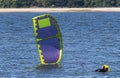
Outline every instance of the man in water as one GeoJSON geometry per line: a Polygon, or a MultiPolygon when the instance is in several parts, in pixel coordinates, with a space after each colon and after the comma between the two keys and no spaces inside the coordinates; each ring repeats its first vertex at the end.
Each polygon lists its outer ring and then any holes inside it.
{"type": "Polygon", "coordinates": [[[109,72],[110,71],[110,67],[106,64],[105,63],[102,67],[94,71],[99,72],[109,72]]]}

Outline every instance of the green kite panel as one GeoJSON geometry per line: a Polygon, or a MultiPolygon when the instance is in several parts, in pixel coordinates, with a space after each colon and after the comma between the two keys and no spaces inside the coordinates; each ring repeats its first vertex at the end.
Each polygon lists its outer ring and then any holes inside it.
{"type": "Polygon", "coordinates": [[[51,26],[50,21],[50,19],[48,18],[44,18],[46,19],[38,20],[39,28],[45,28],[51,26]]]}

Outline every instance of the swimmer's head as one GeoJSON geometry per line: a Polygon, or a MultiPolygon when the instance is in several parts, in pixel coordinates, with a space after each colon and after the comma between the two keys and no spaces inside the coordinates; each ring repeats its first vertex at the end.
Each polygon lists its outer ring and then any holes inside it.
{"type": "Polygon", "coordinates": [[[110,72],[110,67],[106,64],[105,63],[102,67],[102,68],[108,70],[106,71],[110,72]]]}

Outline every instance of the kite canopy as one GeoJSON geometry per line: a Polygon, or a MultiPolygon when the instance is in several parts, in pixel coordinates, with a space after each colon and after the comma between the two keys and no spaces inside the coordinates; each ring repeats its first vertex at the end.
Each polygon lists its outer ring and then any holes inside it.
{"type": "Polygon", "coordinates": [[[34,17],[33,19],[32,17],[34,28],[34,34],[36,38],[37,48],[38,46],[38,52],[40,56],[40,60],[42,64],[48,65],[49,64],[55,64],[59,63],[62,57],[62,37],[61,35],[59,26],[55,18],[52,16],[48,14],[44,14],[44,15],[34,17]]]}

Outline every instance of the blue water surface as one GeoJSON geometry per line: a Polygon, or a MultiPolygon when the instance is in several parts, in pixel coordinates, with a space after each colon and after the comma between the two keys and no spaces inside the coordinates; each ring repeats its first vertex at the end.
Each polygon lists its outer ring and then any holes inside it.
{"type": "Polygon", "coordinates": [[[63,57],[59,66],[51,66],[45,67],[40,65],[39,56],[37,50],[34,34],[33,32],[32,17],[40,15],[45,13],[31,13],[27,12],[25,13],[0,13],[0,78],[120,78],[120,13],[118,12],[68,12],[48,13],[50,14],[56,18],[60,26],[61,31],[63,39],[63,57]],[[104,73],[94,72],[94,70],[102,66],[103,64],[107,64],[111,67],[111,71],[107,73],[104,73]]]}

